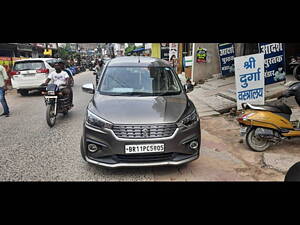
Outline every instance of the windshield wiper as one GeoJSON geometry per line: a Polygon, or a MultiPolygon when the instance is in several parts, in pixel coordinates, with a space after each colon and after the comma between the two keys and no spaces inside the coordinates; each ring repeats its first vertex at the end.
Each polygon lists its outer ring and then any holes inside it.
{"type": "Polygon", "coordinates": [[[119,93],[120,95],[129,96],[153,96],[153,94],[152,93],[142,92],[122,92],[124,93],[119,93]]]}
{"type": "Polygon", "coordinates": [[[158,93],[157,96],[162,96],[175,95],[180,94],[180,91],[176,92],[168,92],[158,93]]]}

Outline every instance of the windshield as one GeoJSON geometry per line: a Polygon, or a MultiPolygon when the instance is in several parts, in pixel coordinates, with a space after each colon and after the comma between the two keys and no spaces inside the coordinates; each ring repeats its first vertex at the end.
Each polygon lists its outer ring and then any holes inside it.
{"type": "Polygon", "coordinates": [[[52,67],[54,67],[54,64],[59,60],[54,59],[50,59],[52,60],[46,60],[47,63],[52,67]]]}
{"type": "Polygon", "coordinates": [[[14,65],[14,69],[15,71],[32,70],[44,69],[45,67],[44,62],[42,61],[24,61],[20,62],[16,62],[14,65]]]}
{"type": "Polygon", "coordinates": [[[165,95],[173,95],[181,93],[181,89],[179,84],[173,73],[170,68],[166,67],[108,67],[103,76],[99,89],[100,93],[106,95],[127,95],[131,96],[136,95],[150,96],[165,95]]]}

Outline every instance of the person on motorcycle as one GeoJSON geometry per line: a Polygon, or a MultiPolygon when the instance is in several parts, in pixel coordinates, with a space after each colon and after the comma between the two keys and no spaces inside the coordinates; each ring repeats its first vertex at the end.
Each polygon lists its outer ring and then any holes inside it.
{"type": "Polygon", "coordinates": [[[55,84],[62,89],[62,95],[70,98],[71,105],[73,106],[73,94],[72,89],[70,85],[70,77],[67,72],[63,71],[62,62],[58,62],[54,64],[55,71],[54,71],[51,73],[49,75],[46,81],[40,86],[47,86],[50,81],[52,81],[54,85],[55,84]]]}
{"type": "Polygon", "coordinates": [[[70,85],[73,86],[72,84],[74,84],[74,80],[73,75],[74,75],[72,71],[68,68],[67,67],[65,62],[61,61],[59,63],[63,71],[67,72],[69,76],[70,85]]]}

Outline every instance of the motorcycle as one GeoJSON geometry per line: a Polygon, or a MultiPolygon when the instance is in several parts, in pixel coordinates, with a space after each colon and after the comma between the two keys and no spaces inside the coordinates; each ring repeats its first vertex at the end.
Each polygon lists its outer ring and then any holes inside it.
{"type": "Polygon", "coordinates": [[[296,79],[300,81],[300,63],[299,59],[297,60],[293,57],[292,57],[290,62],[289,65],[289,69],[293,74],[293,75],[296,79]]]}
{"type": "Polygon", "coordinates": [[[282,102],[283,99],[294,96],[297,103],[300,107],[300,82],[296,82],[291,85],[277,98],[281,101],[279,104],[253,105],[249,103],[242,103],[243,112],[241,116],[237,118],[241,128],[240,131],[241,136],[243,136],[244,142],[247,146],[249,148],[254,151],[260,152],[264,151],[269,148],[273,144],[279,144],[282,140],[289,139],[295,137],[300,137],[300,120],[290,121],[292,112],[290,107],[282,102]]]}
{"type": "Polygon", "coordinates": [[[72,104],[70,100],[70,98],[63,96],[62,91],[63,86],[59,87],[57,85],[53,84],[48,84],[45,91],[42,91],[42,94],[44,94],[45,103],[47,107],[46,114],[46,120],[49,127],[53,127],[54,126],[56,121],[56,117],[58,113],[62,113],[64,116],[68,114],[68,111],[72,108],[72,104]]]}
{"type": "Polygon", "coordinates": [[[86,70],[85,64],[81,64],[80,68],[80,72],[85,72],[86,70]]]}
{"type": "Polygon", "coordinates": [[[73,77],[76,73],[76,67],[74,66],[70,66],[69,68],[71,71],[73,75],[73,77]]]}

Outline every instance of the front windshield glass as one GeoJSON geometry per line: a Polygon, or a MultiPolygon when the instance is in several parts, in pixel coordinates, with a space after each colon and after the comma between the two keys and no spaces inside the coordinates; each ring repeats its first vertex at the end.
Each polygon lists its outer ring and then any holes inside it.
{"type": "Polygon", "coordinates": [[[181,94],[181,89],[179,84],[173,73],[170,68],[166,67],[108,67],[103,76],[103,80],[99,86],[99,90],[101,94],[108,95],[141,95],[146,96],[169,95],[181,94]]]}

